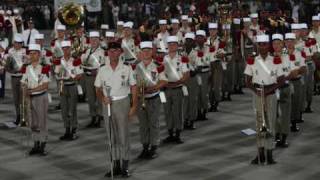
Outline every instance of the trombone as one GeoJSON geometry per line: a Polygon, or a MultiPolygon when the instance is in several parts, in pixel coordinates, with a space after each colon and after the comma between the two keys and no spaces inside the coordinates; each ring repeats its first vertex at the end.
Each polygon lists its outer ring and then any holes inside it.
{"type": "Polygon", "coordinates": [[[145,80],[141,77],[139,78],[138,78],[139,94],[141,98],[141,107],[143,110],[146,109],[145,96],[145,92],[146,84],[145,80]]]}
{"type": "Polygon", "coordinates": [[[28,121],[27,123],[28,117],[28,111],[29,113],[28,108],[29,108],[28,106],[28,102],[27,100],[28,96],[27,92],[27,88],[26,86],[28,81],[26,80],[27,81],[23,83],[21,87],[22,93],[22,100],[20,106],[20,114],[21,114],[19,126],[22,127],[28,127],[29,125],[28,121]]]}
{"type": "Polygon", "coordinates": [[[264,85],[261,85],[260,87],[261,91],[261,95],[260,99],[261,107],[262,124],[260,128],[259,127],[259,132],[262,133],[268,133],[269,131],[267,127],[266,126],[265,111],[266,110],[265,105],[265,98],[264,94],[265,92],[264,85]]]}

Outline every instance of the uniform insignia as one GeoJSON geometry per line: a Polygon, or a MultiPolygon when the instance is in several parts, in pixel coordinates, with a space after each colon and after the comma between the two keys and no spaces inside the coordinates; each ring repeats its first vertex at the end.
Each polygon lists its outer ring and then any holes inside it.
{"type": "Polygon", "coordinates": [[[152,80],[155,81],[156,81],[157,72],[151,71],[152,80]]]}

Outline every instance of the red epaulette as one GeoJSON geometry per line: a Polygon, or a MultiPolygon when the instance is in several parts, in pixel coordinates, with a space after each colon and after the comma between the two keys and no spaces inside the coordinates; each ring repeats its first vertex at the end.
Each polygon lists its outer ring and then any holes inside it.
{"type": "Polygon", "coordinates": [[[74,59],[73,64],[73,66],[78,66],[82,64],[80,63],[82,63],[80,58],[76,58],[78,59],[74,59]]]}
{"type": "Polygon", "coordinates": [[[221,49],[225,48],[226,45],[225,42],[221,41],[219,44],[219,49],[221,49]]]}
{"type": "Polygon", "coordinates": [[[53,59],[53,64],[56,65],[60,65],[61,63],[61,59],[59,58],[54,60],[53,59]]]}
{"type": "Polygon", "coordinates": [[[273,64],[281,64],[282,62],[281,57],[277,56],[274,56],[273,62],[275,63],[273,64]]]}
{"type": "Polygon", "coordinates": [[[53,55],[53,54],[50,50],[46,50],[46,57],[52,57],[53,55]]]}
{"type": "Polygon", "coordinates": [[[247,59],[247,64],[252,65],[254,64],[254,60],[255,61],[253,56],[249,56],[247,59]]]}
{"type": "Polygon", "coordinates": [[[189,58],[186,56],[182,56],[181,59],[182,63],[188,63],[189,62],[189,58]]]}
{"type": "Polygon", "coordinates": [[[50,66],[49,65],[46,65],[42,66],[42,68],[41,73],[44,74],[48,75],[50,71],[50,66]]]}
{"type": "Polygon", "coordinates": [[[307,58],[307,56],[305,52],[303,51],[301,51],[301,55],[303,58],[307,58]]]}
{"type": "Polygon", "coordinates": [[[198,51],[197,53],[197,57],[202,58],[204,55],[203,51],[198,51]]]}
{"type": "Polygon", "coordinates": [[[20,70],[20,73],[25,74],[26,72],[27,65],[23,65],[20,70]]]}
{"type": "MultiPolygon", "coordinates": [[[[209,51],[211,53],[215,52],[216,48],[215,50],[215,46],[210,46],[209,51]]],[[[198,51],[198,53],[199,53],[199,52],[198,51]]],[[[198,55],[198,57],[199,57],[199,56],[198,55]]]]}
{"type": "Polygon", "coordinates": [[[296,59],[294,54],[290,54],[289,57],[290,61],[295,61],[296,59]]]}

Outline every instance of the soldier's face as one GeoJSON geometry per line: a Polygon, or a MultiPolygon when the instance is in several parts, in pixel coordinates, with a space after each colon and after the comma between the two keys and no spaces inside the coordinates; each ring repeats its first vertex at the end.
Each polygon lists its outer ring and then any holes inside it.
{"type": "Polygon", "coordinates": [[[24,43],[19,42],[15,42],[14,44],[14,48],[17,49],[21,49],[23,44],[24,43]]]}
{"type": "Polygon", "coordinates": [[[64,38],[65,34],[65,31],[61,30],[56,31],[58,32],[58,38],[64,38]]]}
{"type": "Polygon", "coordinates": [[[196,36],[196,40],[197,44],[202,45],[204,44],[206,40],[204,36],[196,36]]]}
{"type": "Polygon", "coordinates": [[[272,43],[273,48],[275,52],[281,52],[283,47],[283,42],[279,40],[274,40],[272,43]]]}
{"type": "Polygon", "coordinates": [[[84,29],[85,28],[81,27],[77,29],[76,32],[78,36],[82,36],[84,31],[84,29]]]}
{"type": "Polygon", "coordinates": [[[175,23],[173,25],[172,23],[172,28],[175,30],[179,29],[179,24],[175,23]]]}
{"type": "Polygon", "coordinates": [[[252,18],[252,22],[253,24],[257,24],[257,20],[258,22],[257,18],[252,18]]]}
{"type": "Polygon", "coordinates": [[[183,20],[182,22],[182,26],[188,26],[188,21],[187,20],[183,20]]]}
{"type": "Polygon", "coordinates": [[[40,52],[38,51],[31,51],[30,50],[29,55],[31,62],[35,62],[39,60],[40,54],[40,52]]]}
{"type": "Polygon", "coordinates": [[[123,30],[124,36],[130,36],[132,32],[131,28],[124,28],[124,32],[123,30]]]}
{"type": "Polygon", "coordinates": [[[218,32],[218,30],[216,29],[209,29],[210,36],[216,36],[218,32]]]}
{"type": "Polygon", "coordinates": [[[263,42],[258,44],[259,46],[259,51],[261,55],[266,55],[269,51],[269,43],[267,42],[263,42]]]}
{"type": "Polygon", "coordinates": [[[108,57],[111,59],[109,60],[114,60],[118,59],[121,53],[121,49],[118,49],[112,48],[107,51],[108,53],[108,57]]]}
{"type": "Polygon", "coordinates": [[[286,40],[285,43],[286,47],[290,49],[294,49],[295,47],[295,40],[286,40]]]}
{"type": "Polygon", "coordinates": [[[300,31],[298,30],[292,30],[292,33],[295,33],[297,38],[301,37],[300,36],[300,31]]]}
{"type": "Polygon", "coordinates": [[[302,36],[304,37],[308,36],[309,32],[308,29],[303,29],[302,32],[302,36]]]}
{"type": "Polygon", "coordinates": [[[168,48],[169,52],[176,52],[178,48],[178,43],[168,43],[168,48]]]}
{"type": "Polygon", "coordinates": [[[142,49],[143,60],[150,60],[152,57],[152,52],[153,54],[152,49],[148,48],[144,48],[146,49],[142,49]]]}
{"type": "Polygon", "coordinates": [[[313,27],[317,27],[316,28],[320,25],[320,21],[312,21],[312,22],[313,27]]]}
{"type": "Polygon", "coordinates": [[[63,47],[62,49],[65,56],[70,56],[71,52],[71,48],[69,47],[63,47]]]}
{"type": "Polygon", "coordinates": [[[166,31],[167,29],[167,25],[160,25],[160,30],[162,31],[166,31]]]}
{"type": "Polygon", "coordinates": [[[90,39],[90,45],[95,48],[97,48],[98,47],[100,43],[100,39],[97,37],[93,37],[91,38],[90,39]]]}

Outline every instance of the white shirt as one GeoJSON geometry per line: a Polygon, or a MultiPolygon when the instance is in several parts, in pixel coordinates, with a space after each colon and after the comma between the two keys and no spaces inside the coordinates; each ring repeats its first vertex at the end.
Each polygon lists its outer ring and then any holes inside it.
{"type": "Polygon", "coordinates": [[[105,65],[99,68],[94,85],[99,88],[105,86],[110,86],[111,88],[110,96],[114,96],[116,97],[129,95],[130,91],[130,87],[136,85],[136,81],[134,77],[134,73],[131,67],[132,66],[124,65],[122,61],[119,60],[118,64],[115,70],[114,71],[107,60],[105,65]]]}
{"type": "MultiPolygon", "coordinates": [[[[17,66],[21,68],[23,64],[26,64],[27,63],[27,59],[23,57],[27,56],[26,55],[26,49],[22,48],[18,50],[17,50],[14,48],[10,48],[8,52],[7,58],[8,56],[13,57],[14,61],[16,62],[17,66]]],[[[21,73],[15,73],[17,75],[21,73]]]]}
{"type": "Polygon", "coordinates": [[[283,75],[284,75],[284,73],[282,69],[282,65],[276,64],[274,62],[274,57],[269,55],[268,55],[264,61],[260,55],[256,57],[255,56],[254,63],[252,64],[247,64],[244,73],[245,74],[252,77],[252,83],[262,85],[267,85],[276,84],[277,82],[277,78],[283,75]]]}
{"type": "Polygon", "coordinates": [[[179,55],[177,53],[175,57],[171,59],[169,55],[164,56],[164,61],[163,63],[165,67],[165,73],[167,77],[169,83],[170,82],[175,82],[181,79],[182,78],[184,73],[189,72],[189,69],[187,63],[183,62],[182,61],[182,57],[179,55]]]}
{"type": "Polygon", "coordinates": [[[44,83],[48,83],[50,81],[47,75],[42,73],[42,71],[43,65],[42,67],[39,63],[36,67],[31,66],[33,65],[28,65],[26,68],[26,73],[24,73],[22,79],[21,78],[21,83],[26,83],[28,88],[28,89],[32,89],[44,84],[44,83]]]}
{"type": "Polygon", "coordinates": [[[56,66],[54,71],[57,76],[58,81],[59,80],[64,79],[64,80],[68,80],[72,77],[74,77],[83,73],[83,71],[80,67],[80,65],[76,66],[74,64],[75,59],[71,57],[70,58],[67,62],[64,57],[61,60],[61,64],[56,66]]]}
{"type": "Polygon", "coordinates": [[[95,50],[91,48],[87,49],[85,53],[81,56],[81,60],[83,65],[83,68],[88,69],[97,69],[106,62],[105,54],[104,50],[100,47],[96,48],[95,50]]]}
{"type": "Polygon", "coordinates": [[[29,44],[34,44],[35,42],[35,35],[40,33],[37,31],[39,30],[33,29],[31,30],[29,29],[25,30],[24,30],[22,34],[23,34],[24,45],[27,46],[28,46],[28,42],[27,44],[29,36],[30,35],[30,39],[29,44]],[[29,34],[31,33],[31,35],[29,34]]]}

